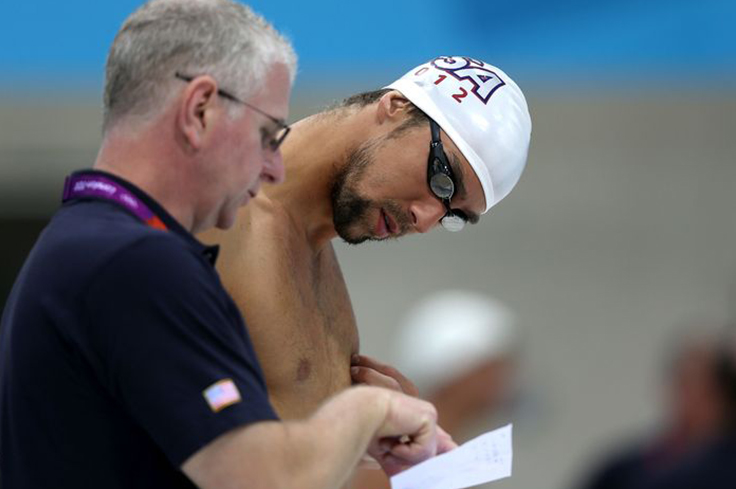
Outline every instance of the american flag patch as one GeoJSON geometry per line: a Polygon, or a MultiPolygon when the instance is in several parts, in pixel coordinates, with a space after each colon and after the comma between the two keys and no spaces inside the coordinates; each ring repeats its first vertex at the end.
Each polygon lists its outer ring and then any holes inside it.
{"type": "Polygon", "coordinates": [[[203,395],[213,412],[218,412],[229,406],[237,403],[242,400],[239,390],[231,379],[223,379],[213,384],[203,391],[203,395]]]}

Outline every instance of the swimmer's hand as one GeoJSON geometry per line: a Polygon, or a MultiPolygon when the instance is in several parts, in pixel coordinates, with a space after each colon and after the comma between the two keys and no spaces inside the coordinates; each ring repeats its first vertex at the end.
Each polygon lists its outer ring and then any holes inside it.
{"type": "Polygon", "coordinates": [[[401,392],[414,397],[418,397],[418,391],[415,385],[411,381],[395,368],[382,363],[370,357],[364,355],[354,354],[351,359],[351,376],[353,384],[363,384],[374,386],[382,387],[401,392]]]}

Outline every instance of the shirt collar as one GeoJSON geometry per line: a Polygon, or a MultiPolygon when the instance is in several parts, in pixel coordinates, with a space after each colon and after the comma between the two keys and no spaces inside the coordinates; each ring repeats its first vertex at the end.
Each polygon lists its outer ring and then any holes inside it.
{"type": "MultiPolygon", "coordinates": [[[[202,255],[214,266],[216,262],[219,252],[219,245],[209,246],[202,243],[198,240],[188,231],[157,202],[145,192],[132,183],[118,176],[104,171],[96,170],[83,170],[72,173],[72,176],[81,175],[87,175],[91,176],[98,175],[112,180],[124,187],[144,203],[166,226],[169,232],[173,232],[195,248],[198,253],[202,255]]],[[[128,213],[130,211],[119,205],[117,205],[128,213]]]]}

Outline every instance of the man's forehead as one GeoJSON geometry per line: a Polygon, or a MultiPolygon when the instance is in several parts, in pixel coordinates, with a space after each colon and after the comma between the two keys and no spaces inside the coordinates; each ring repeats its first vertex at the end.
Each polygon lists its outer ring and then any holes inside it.
{"type": "Polygon", "coordinates": [[[252,96],[250,101],[261,106],[260,108],[269,110],[271,115],[277,119],[284,121],[288,118],[289,108],[289,101],[292,87],[289,72],[286,66],[280,63],[276,63],[268,70],[265,82],[259,91],[252,96]]]}

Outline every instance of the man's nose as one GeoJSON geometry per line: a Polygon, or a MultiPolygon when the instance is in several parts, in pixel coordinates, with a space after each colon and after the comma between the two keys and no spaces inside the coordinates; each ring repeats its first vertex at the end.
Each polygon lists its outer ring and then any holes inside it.
{"type": "Polygon", "coordinates": [[[421,233],[426,233],[439,223],[440,219],[445,215],[446,210],[443,204],[438,199],[428,198],[420,201],[416,201],[409,206],[409,210],[414,228],[421,233]]]}
{"type": "Polygon", "coordinates": [[[266,158],[261,175],[261,177],[265,182],[273,184],[278,184],[283,182],[285,178],[285,169],[281,152],[280,149],[271,154],[266,158]]]}

